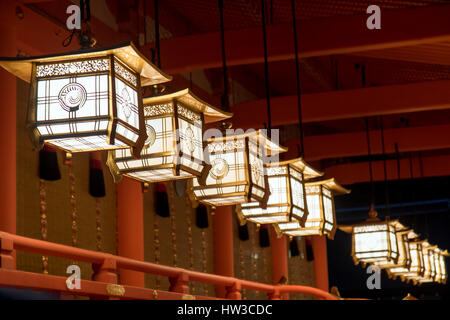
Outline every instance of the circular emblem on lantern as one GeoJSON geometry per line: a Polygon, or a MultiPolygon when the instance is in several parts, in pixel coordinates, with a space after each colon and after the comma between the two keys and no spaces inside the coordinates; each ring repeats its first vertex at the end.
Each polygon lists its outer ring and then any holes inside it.
{"type": "Polygon", "coordinates": [[[189,126],[188,126],[185,131],[185,138],[184,142],[186,147],[191,153],[194,152],[195,148],[194,137],[194,133],[191,127],[189,126]]]}
{"type": "Polygon", "coordinates": [[[151,125],[147,124],[146,123],[146,128],[147,138],[145,142],[144,147],[147,148],[151,147],[154,143],[156,139],[156,134],[155,130],[151,125]]]}
{"type": "Polygon", "coordinates": [[[216,158],[211,162],[212,167],[210,171],[211,174],[214,179],[218,180],[222,179],[228,174],[229,170],[229,166],[227,162],[224,159],[220,158],[216,158]]]}
{"type": "Polygon", "coordinates": [[[252,174],[255,179],[255,183],[259,184],[260,179],[262,175],[261,174],[261,173],[263,170],[261,163],[261,162],[254,159],[251,164],[251,170],[252,174]]]}
{"type": "Polygon", "coordinates": [[[129,94],[126,88],[123,88],[121,93],[122,95],[122,101],[121,106],[127,122],[131,114],[131,99],[129,94]]]}
{"type": "Polygon", "coordinates": [[[85,88],[81,84],[77,83],[69,83],[64,86],[60,91],[58,96],[58,100],[62,108],[68,112],[78,111],[85,103],[87,98],[87,93],[85,88]]]}

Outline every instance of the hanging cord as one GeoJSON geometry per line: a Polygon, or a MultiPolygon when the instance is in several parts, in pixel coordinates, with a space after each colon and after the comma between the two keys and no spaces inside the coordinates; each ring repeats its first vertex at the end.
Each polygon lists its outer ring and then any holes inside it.
{"type": "Polygon", "coordinates": [[[265,85],[266,92],[267,110],[267,135],[270,140],[271,137],[271,131],[272,127],[271,120],[271,116],[270,93],[269,74],[268,61],[267,44],[266,27],[265,0],[261,0],[261,8],[262,30],[263,35],[264,57],[264,63],[265,85]]]}
{"type": "Polygon", "coordinates": [[[158,68],[161,68],[160,48],[160,39],[159,20],[159,9],[158,0],[154,0],[155,19],[154,23],[155,33],[155,40],[156,60],[156,64],[158,68]]]}
{"type": "Polygon", "coordinates": [[[366,135],[368,152],[369,166],[370,186],[370,202],[371,206],[374,206],[375,201],[375,197],[373,175],[372,165],[371,148],[370,143],[369,124],[369,118],[367,117],[365,118],[366,126],[366,135]]]}
{"type": "Polygon", "coordinates": [[[225,39],[224,23],[223,10],[223,0],[218,0],[219,9],[220,17],[221,42],[222,55],[223,75],[223,87],[222,104],[222,108],[223,110],[228,112],[229,110],[229,90],[228,77],[226,60],[225,39]]]}
{"type": "Polygon", "coordinates": [[[384,174],[385,192],[386,212],[386,217],[389,222],[390,219],[390,213],[389,192],[388,182],[387,171],[387,167],[385,149],[385,140],[384,133],[383,118],[381,115],[379,118],[380,123],[380,127],[382,144],[382,150],[383,162],[384,174]]]}
{"type": "Polygon", "coordinates": [[[299,157],[304,157],[304,135],[303,128],[302,113],[301,98],[300,75],[300,68],[298,54],[297,32],[296,21],[295,0],[291,0],[292,18],[293,28],[294,42],[295,54],[296,76],[297,101],[298,107],[298,119],[299,123],[300,143],[298,154],[299,157]]]}

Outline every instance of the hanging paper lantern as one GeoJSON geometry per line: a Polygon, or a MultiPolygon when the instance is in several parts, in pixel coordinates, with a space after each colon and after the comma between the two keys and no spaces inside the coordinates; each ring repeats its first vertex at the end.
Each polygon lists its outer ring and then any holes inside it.
{"type": "Polygon", "coordinates": [[[0,65],[4,68],[23,80],[31,83],[28,123],[37,147],[41,148],[44,142],[69,152],[81,152],[132,147],[131,154],[138,157],[146,139],[141,94],[141,87],[166,82],[172,79],[163,73],[138,52],[131,42],[125,45],[100,49],[90,49],[57,55],[36,57],[0,58],[0,65]]]}
{"type": "Polygon", "coordinates": [[[297,158],[292,160],[267,164],[266,167],[270,192],[266,207],[262,208],[258,202],[244,203],[238,206],[238,214],[252,222],[259,224],[267,224],[288,222],[294,217],[303,227],[307,217],[305,181],[322,175],[323,173],[317,171],[311,167],[301,158],[297,158]]]}
{"type": "Polygon", "coordinates": [[[424,272],[422,277],[418,278],[418,283],[423,283],[434,282],[435,280],[436,270],[434,250],[438,247],[430,245],[427,241],[422,242],[422,247],[424,266],[424,272]]]}
{"type": "Polygon", "coordinates": [[[155,187],[154,200],[154,205],[156,214],[162,217],[169,217],[170,215],[170,211],[169,202],[166,185],[163,183],[157,183],[155,187]]]}
{"type": "Polygon", "coordinates": [[[119,181],[122,175],[146,182],[164,181],[178,179],[186,179],[198,176],[202,182],[205,179],[210,167],[205,161],[204,154],[203,134],[204,124],[219,121],[231,117],[231,113],[226,113],[204,102],[195,96],[188,88],[171,94],[147,98],[143,99],[145,124],[147,137],[139,159],[133,159],[128,149],[109,151],[107,163],[115,180],[119,181]]]}
{"type": "Polygon", "coordinates": [[[292,237],[292,239],[290,239],[289,244],[290,255],[291,257],[295,257],[300,255],[300,251],[299,251],[297,239],[296,237],[292,237]]]}
{"type": "Polygon", "coordinates": [[[102,163],[101,154],[97,152],[90,153],[90,159],[89,182],[89,191],[90,195],[97,198],[104,197],[106,194],[104,179],[102,167],[102,163]]]}
{"type": "Polygon", "coordinates": [[[287,150],[271,141],[260,131],[253,131],[248,133],[217,138],[213,138],[208,141],[209,160],[212,167],[203,185],[195,178],[193,182],[193,192],[198,200],[213,206],[221,206],[238,204],[251,201],[266,203],[269,195],[267,180],[264,164],[264,157],[268,154],[274,155],[287,150]]]}
{"type": "Polygon", "coordinates": [[[449,256],[447,250],[444,251],[437,249],[438,251],[438,260],[437,258],[438,263],[438,267],[437,269],[439,270],[437,276],[437,281],[442,284],[446,284],[447,279],[446,262],[446,257],[449,256]]]}
{"type": "Polygon", "coordinates": [[[261,226],[258,233],[259,233],[259,243],[261,248],[270,247],[270,242],[269,231],[267,227],[265,226],[261,226]]]}
{"type": "Polygon", "coordinates": [[[334,195],[347,194],[351,191],[341,186],[333,178],[331,179],[313,182],[306,182],[305,187],[308,210],[308,215],[304,226],[301,225],[300,221],[294,219],[290,222],[276,224],[275,229],[279,235],[284,234],[291,236],[323,235],[327,235],[330,239],[334,238],[337,224],[335,216],[334,199],[334,195]]]}
{"type": "Polygon", "coordinates": [[[39,178],[45,180],[49,181],[53,181],[61,179],[61,176],[58,164],[57,153],[54,148],[48,145],[44,145],[44,147],[40,150],[39,155],[39,178]]]}
{"type": "Polygon", "coordinates": [[[415,241],[409,241],[410,255],[411,259],[411,263],[409,269],[405,272],[401,269],[398,270],[394,268],[392,269],[388,269],[388,275],[391,274],[395,275],[399,277],[404,281],[412,281],[415,285],[423,275],[424,271],[424,260],[422,247],[423,241],[413,240],[415,241]]]}

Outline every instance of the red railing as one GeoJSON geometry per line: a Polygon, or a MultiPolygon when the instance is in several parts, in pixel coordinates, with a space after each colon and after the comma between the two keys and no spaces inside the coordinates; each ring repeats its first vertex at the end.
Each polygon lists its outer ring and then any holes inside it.
{"type": "Polygon", "coordinates": [[[92,251],[11,234],[0,231],[0,286],[35,289],[60,292],[64,294],[88,296],[92,298],[111,299],[217,299],[212,297],[198,296],[189,295],[189,282],[199,282],[225,287],[227,292],[227,299],[241,299],[241,290],[243,289],[265,292],[269,299],[279,299],[281,294],[296,293],[306,294],[325,300],[338,300],[341,299],[325,291],[315,288],[306,286],[288,285],[276,286],[234,278],[199,272],[135,260],[115,255],[92,251]],[[68,289],[66,283],[66,277],[15,270],[15,250],[35,253],[91,263],[94,271],[92,280],[81,280],[81,289],[68,289]],[[117,275],[117,268],[166,277],[170,280],[170,291],[157,290],[123,284],[118,284],[117,275]]]}

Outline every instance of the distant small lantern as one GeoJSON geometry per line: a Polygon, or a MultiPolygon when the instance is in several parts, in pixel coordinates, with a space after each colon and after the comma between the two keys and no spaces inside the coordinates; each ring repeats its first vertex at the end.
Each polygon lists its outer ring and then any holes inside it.
{"type": "Polygon", "coordinates": [[[290,221],[293,217],[303,226],[307,217],[305,181],[322,175],[323,173],[317,171],[307,164],[302,158],[292,160],[267,164],[266,167],[270,192],[266,208],[262,208],[258,202],[243,203],[239,206],[237,211],[240,219],[247,220],[259,224],[281,223],[290,221]]]}
{"type": "Polygon", "coordinates": [[[408,269],[411,262],[410,259],[409,247],[408,243],[409,239],[417,238],[417,234],[413,231],[411,229],[407,229],[404,225],[399,222],[395,220],[390,223],[395,227],[396,233],[398,252],[398,258],[396,264],[392,259],[384,261],[384,260],[374,262],[373,264],[379,267],[380,269],[395,268],[395,267],[408,269]]]}
{"type": "Polygon", "coordinates": [[[351,193],[350,191],[337,183],[334,178],[325,180],[312,182],[306,182],[305,187],[308,210],[308,215],[303,227],[299,221],[293,220],[293,221],[274,225],[276,231],[279,235],[283,234],[291,236],[327,235],[331,239],[333,239],[337,227],[334,204],[334,196],[351,193]]]}
{"type": "Polygon", "coordinates": [[[399,255],[397,241],[395,225],[399,222],[395,221],[391,221],[388,219],[383,221],[377,218],[377,213],[373,205],[371,205],[368,219],[362,223],[349,226],[340,227],[342,230],[352,234],[352,257],[355,264],[361,263],[364,268],[368,264],[382,263],[383,264],[397,264],[399,255]]]}
{"type": "Polygon", "coordinates": [[[449,255],[446,249],[445,251],[444,251],[437,249],[437,253],[438,257],[436,261],[437,261],[438,269],[437,267],[438,272],[435,280],[442,284],[446,284],[447,278],[446,262],[445,258],[449,255]]]}
{"type": "Polygon", "coordinates": [[[422,245],[423,256],[424,264],[424,272],[423,276],[418,279],[419,284],[420,283],[424,283],[433,282],[435,281],[436,270],[434,250],[438,247],[430,245],[426,240],[422,245]]]}
{"type": "Polygon", "coordinates": [[[424,259],[422,247],[423,241],[414,240],[409,242],[410,254],[411,260],[411,264],[409,270],[405,272],[401,272],[404,270],[387,269],[389,274],[391,272],[396,275],[402,278],[402,280],[411,281],[415,284],[419,282],[417,281],[423,276],[425,268],[424,265],[424,259]]]}
{"type": "Polygon", "coordinates": [[[40,148],[45,142],[68,152],[82,152],[130,147],[134,156],[138,156],[146,138],[141,97],[141,87],[170,81],[171,77],[164,74],[136,50],[132,42],[121,46],[98,49],[90,49],[56,55],[36,57],[0,58],[0,65],[24,81],[31,82],[28,122],[35,144],[40,148]]]}
{"type": "Polygon", "coordinates": [[[264,164],[265,158],[268,154],[274,155],[287,150],[269,139],[259,130],[242,134],[213,138],[209,139],[207,147],[211,168],[203,186],[194,178],[192,190],[197,200],[212,206],[220,206],[240,204],[246,202],[253,202],[267,203],[267,199],[269,195],[266,171],[264,164]]]}
{"type": "Polygon", "coordinates": [[[404,230],[404,227],[402,225],[396,228],[402,230],[397,232],[397,242],[399,250],[399,255],[397,264],[388,264],[376,263],[381,268],[386,268],[386,271],[389,277],[394,279],[399,278],[403,281],[406,281],[405,275],[410,272],[412,261],[411,254],[410,241],[417,238],[418,236],[414,231],[410,229],[404,230]]]}
{"type": "Polygon", "coordinates": [[[132,158],[129,150],[125,149],[109,151],[107,163],[116,181],[123,175],[145,182],[152,182],[199,177],[201,181],[205,180],[210,167],[205,161],[204,154],[203,132],[205,123],[220,121],[229,118],[232,114],[224,112],[204,102],[195,96],[188,88],[171,94],[146,98],[143,98],[145,126],[148,136],[143,148],[139,159],[132,158]]]}

